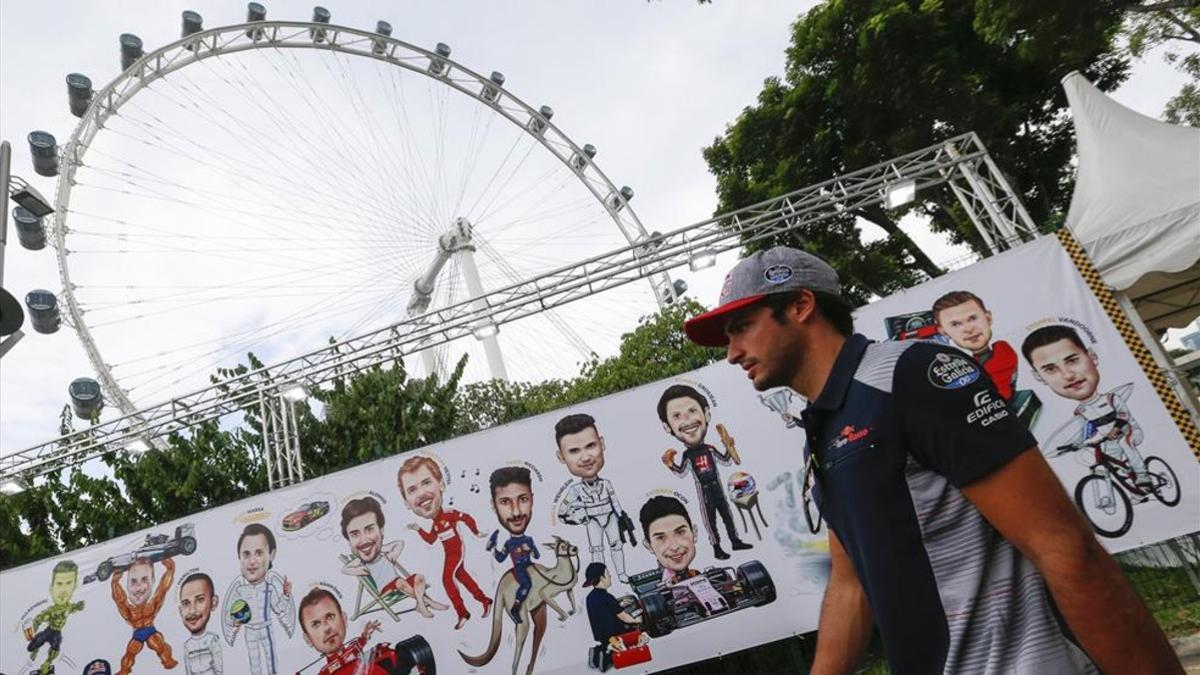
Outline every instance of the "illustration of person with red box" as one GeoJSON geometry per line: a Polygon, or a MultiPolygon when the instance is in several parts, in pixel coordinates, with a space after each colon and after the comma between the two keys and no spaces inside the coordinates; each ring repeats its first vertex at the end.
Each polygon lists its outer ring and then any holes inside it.
{"type": "Polygon", "coordinates": [[[933,303],[931,312],[939,333],[947,337],[957,347],[969,352],[989,375],[1003,399],[1011,400],[1014,394],[1018,371],[1018,359],[1015,351],[1005,340],[992,341],[992,314],[986,307],[982,299],[970,291],[958,290],[945,293],[933,303]]]}
{"type": "Polygon", "coordinates": [[[443,584],[447,595],[458,616],[455,630],[460,629],[470,617],[457,586],[460,582],[482,606],[482,616],[487,617],[492,603],[463,566],[463,544],[457,528],[461,522],[476,536],[480,534],[476,521],[468,514],[443,507],[445,484],[441,468],[433,458],[421,454],[407,459],[401,466],[397,475],[398,488],[409,508],[417,515],[432,521],[431,528],[428,532],[413,522],[407,527],[414,531],[429,545],[440,539],[444,549],[443,584]]]}

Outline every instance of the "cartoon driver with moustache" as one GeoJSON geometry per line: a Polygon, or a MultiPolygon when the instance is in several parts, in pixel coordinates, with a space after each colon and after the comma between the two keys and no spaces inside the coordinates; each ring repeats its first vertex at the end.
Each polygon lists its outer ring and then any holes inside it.
{"type": "Polygon", "coordinates": [[[501,525],[511,535],[502,545],[498,543],[499,530],[493,531],[486,548],[492,552],[497,562],[502,562],[507,558],[511,558],[515,578],[518,584],[514,603],[510,610],[510,617],[517,624],[522,623],[519,613],[525,599],[529,593],[532,582],[528,570],[533,558],[539,558],[540,554],[533,539],[525,533],[531,518],[533,506],[533,496],[530,471],[527,467],[507,466],[496,470],[491,474],[489,482],[493,508],[501,525]]]}
{"type": "Polygon", "coordinates": [[[213,609],[219,605],[219,597],[215,594],[212,579],[204,572],[195,572],[188,575],[180,586],[178,602],[180,614],[184,625],[191,636],[184,644],[184,662],[187,675],[223,675],[223,660],[219,636],[206,630],[213,609]]]}
{"type": "Polygon", "coordinates": [[[397,475],[398,488],[410,510],[417,515],[431,521],[431,529],[427,531],[412,522],[407,527],[416,532],[428,545],[440,540],[444,550],[444,562],[442,580],[445,591],[458,616],[455,630],[460,629],[470,617],[457,586],[460,582],[482,606],[482,616],[487,617],[492,603],[465,568],[463,564],[463,541],[458,531],[458,525],[462,522],[474,535],[479,536],[479,530],[475,520],[468,514],[443,507],[445,484],[440,466],[433,458],[421,454],[409,458],[401,466],[397,475]]]}
{"type": "MultiPolygon", "coordinates": [[[[717,466],[718,461],[727,465],[738,458],[731,452],[723,453],[705,442],[707,432],[711,417],[709,402],[699,391],[688,385],[676,384],[667,388],[661,396],[656,410],[665,431],[686,445],[680,464],[675,463],[676,450],[670,448],[662,456],[663,464],[681,478],[689,469],[693,475],[715,557],[719,560],[729,559],[730,555],[721,548],[720,536],[715,523],[716,514],[720,514],[734,551],[752,549],[751,545],[739,539],[717,466]]],[[[726,447],[731,446],[731,438],[726,447]]]]}

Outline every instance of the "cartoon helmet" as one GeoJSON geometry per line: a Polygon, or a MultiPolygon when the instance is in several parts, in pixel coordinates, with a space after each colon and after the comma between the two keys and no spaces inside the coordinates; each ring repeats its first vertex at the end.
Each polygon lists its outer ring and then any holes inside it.
{"type": "Polygon", "coordinates": [[[743,471],[737,471],[730,475],[727,483],[727,487],[730,498],[734,501],[745,504],[750,499],[757,494],[758,491],[756,482],[751,475],[743,471]]]}

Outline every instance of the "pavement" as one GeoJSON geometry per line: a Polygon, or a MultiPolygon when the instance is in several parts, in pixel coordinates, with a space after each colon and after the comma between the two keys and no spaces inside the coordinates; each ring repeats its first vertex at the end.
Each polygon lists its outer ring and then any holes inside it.
{"type": "Polygon", "coordinates": [[[1185,672],[1189,675],[1200,675],[1200,634],[1172,639],[1171,644],[1185,669],[1185,672]]]}

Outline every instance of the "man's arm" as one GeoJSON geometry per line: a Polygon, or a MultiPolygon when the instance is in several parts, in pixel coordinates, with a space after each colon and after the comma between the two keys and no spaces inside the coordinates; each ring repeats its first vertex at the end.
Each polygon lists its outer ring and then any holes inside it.
{"type": "Polygon", "coordinates": [[[983,516],[1039,569],[1060,612],[1081,646],[1104,673],[1184,673],[1166,638],[1111,556],[1099,545],[1090,527],[1071,503],[1060,482],[1036,447],[1026,450],[995,471],[962,488],[963,494],[973,503],[983,516]]]}
{"type": "Polygon", "coordinates": [[[112,596],[119,613],[126,621],[130,621],[130,609],[128,603],[126,594],[120,583],[123,572],[119,570],[114,572],[111,578],[111,584],[112,596]]]}
{"type": "Polygon", "coordinates": [[[464,512],[456,512],[457,518],[466,525],[471,532],[477,537],[480,533],[476,521],[472,516],[464,512]]]}
{"type": "Polygon", "coordinates": [[[828,534],[831,562],[830,579],[823,598],[820,615],[817,648],[810,674],[817,675],[852,673],[861,661],[871,636],[873,622],[869,605],[864,591],[851,562],[835,533],[830,529],[828,534]]]}
{"type": "Polygon", "coordinates": [[[170,557],[162,559],[161,563],[166,571],[160,579],[154,595],[151,602],[155,615],[160,610],[174,579],[175,565],[174,561],[170,557]]]}

